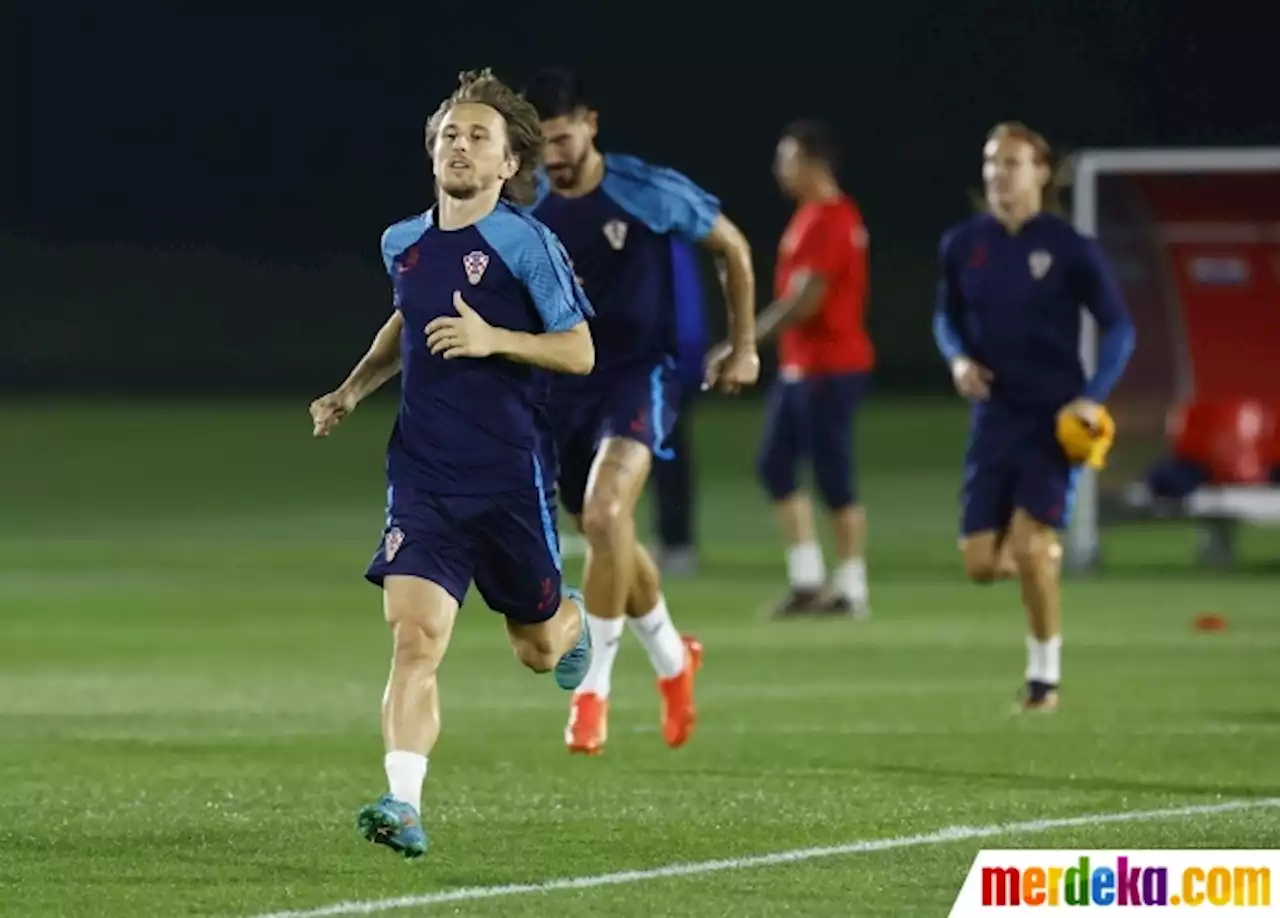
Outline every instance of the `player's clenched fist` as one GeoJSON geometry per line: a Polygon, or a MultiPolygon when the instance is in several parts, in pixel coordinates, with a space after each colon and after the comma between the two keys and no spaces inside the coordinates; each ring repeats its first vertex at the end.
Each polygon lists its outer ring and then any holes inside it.
{"type": "Polygon", "coordinates": [[[990,384],[994,377],[991,370],[967,358],[961,357],[955,360],[952,365],[953,382],[957,391],[961,396],[971,400],[986,401],[990,396],[990,384]]]}
{"type": "Polygon", "coordinates": [[[427,324],[425,331],[430,353],[442,355],[445,360],[461,357],[481,358],[493,355],[496,345],[496,332],[463,298],[460,291],[454,291],[453,303],[457,316],[438,317],[427,324]]]}
{"type": "Polygon", "coordinates": [[[746,348],[735,348],[726,341],[714,347],[707,357],[703,386],[704,390],[714,388],[725,393],[735,393],[746,387],[753,385],[758,381],[760,370],[760,362],[758,352],[754,347],[746,348]]]}
{"type": "Polygon", "coordinates": [[[312,401],[310,411],[313,422],[313,437],[325,437],[344,418],[354,410],[357,401],[353,396],[340,389],[312,401]]]}

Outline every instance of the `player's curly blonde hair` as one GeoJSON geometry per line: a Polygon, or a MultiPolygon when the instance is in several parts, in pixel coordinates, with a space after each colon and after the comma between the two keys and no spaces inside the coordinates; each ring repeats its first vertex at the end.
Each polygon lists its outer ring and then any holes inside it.
{"type": "MultiPolygon", "coordinates": [[[[1060,196],[1071,187],[1074,181],[1074,157],[1070,155],[1055,157],[1054,151],[1043,135],[1019,121],[1007,121],[996,124],[988,133],[985,142],[1013,137],[1022,140],[1031,147],[1036,162],[1049,168],[1049,178],[1043,189],[1042,210],[1059,215],[1066,214],[1060,196]]],[[[970,197],[974,207],[982,212],[988,207],[984,193],[972,190],[970,197]]]]}
{"type": "Polygon", "coordinates": [[[536,172],[542,166],[544,142],[539,115],[534,107],[523,96],[496,77],[490,67],[475,71],[465,71],[459,74],[459,87],[438,108],[428,122],[426,142],[429,150],[433,149],[442,121],[452,107],[466,103],[484,104],[496,110],[505,120],[509,152],[519,161],[518,172],[504,183],[502,196],[520,205],[532,204],[536,197],[536,172]]]}

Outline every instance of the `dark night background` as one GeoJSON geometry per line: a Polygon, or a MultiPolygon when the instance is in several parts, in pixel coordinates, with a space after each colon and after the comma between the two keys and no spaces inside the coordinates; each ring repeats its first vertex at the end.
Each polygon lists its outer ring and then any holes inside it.
{"type": "Polygon", "coordinates": [[[966,188],[977,183],[982,135],[994,121],[1016,117],[1043,131],[1057,147],[1258,144],[1280,142],[1280,123],[1269,77],[1276,31],[1266,5],[1126,1],[906,2],[832,5],[649,4],[642,13],[611,4],[472,4],[260,6],[251,14],[197,6],[145,9],[13,5],[5,15],[15,113],[6,132],[7,188],[0,218],[0,386],[28,390],[192,392],[291,390],[314,394],[334,384],[363,350],[390,305],[377,247],[384,226],[430,205],[421,126],[463,68],[490,65],[515,82],[547,62],[577,66],[590,81],[602,112],[602,146],[677,167],[717,194],[754,244],[764,306],[777,238],[789,212],[768,172],[777,131],[796,115],[823,115],[837,124],[847,145],[846,187],[862,204],[872,236],[872,328],[881,350],[880,386],[917,389],[946,385],[929,333],[934,247],[940,230],[967,212],[966,188]]]}

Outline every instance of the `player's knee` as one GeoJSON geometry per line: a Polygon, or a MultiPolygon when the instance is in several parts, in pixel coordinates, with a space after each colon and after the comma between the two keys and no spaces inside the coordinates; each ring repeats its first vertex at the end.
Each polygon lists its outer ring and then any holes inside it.
{"type": "Polygon", "coordinates": [[[845,465],[839,464],[829,467],[821,464],[817,467],[815,475],[819,493],[827,509],[832,512],[842,510],[854,504],[857,498],[853,488],[851,470],[845,465]]]}
{"type": "Polygon", "coordinates": [[[449,640],[457,604],[438,587],[424,584],[411,579],[388,578],[384,586],[385,616],[393,638],[393,653],[397,665],[434,666],[442,656],[449,640]]]}
{"type": "Polygon", "coordinates": [[[399,668],[409,668],[434,673],[442,656],[447,635],[437,632],[425,618],[409,615],[394,619],[391,623],[394,663],[399,668]]]}
{"type": "Polygon", "coordinates": [[[511,642],[516,657],[522,665],[537,673],[550,672],[556,665],[558,658],[549,635],[537,633],[530,635],[512,636],[511,642]]]}
{"type": "Polygon", "coordinates": [[[966,556],[964,561],[966,577],[972,582],[980,584],[990,584],[998,580],[998,569],[994,559],[990,558],[977,558],[966,556]]]}
{"type": "Polygon", "coordinates": [[[581,528],[589,543],[597,550],[606,550],[616,542],[622,525],[625,521],[626,512],[620,496],[610,490],[602,490],[588,498],[581,515],[581,528]]]}
{"type": "Polygon", "coordinates": [[[990,584],[999,579],[998,560],[997,553],[993,548],[983,544],[968,544],[962,547],[963,562],[966,576],[970,581],[980,584],[990,584]]]}

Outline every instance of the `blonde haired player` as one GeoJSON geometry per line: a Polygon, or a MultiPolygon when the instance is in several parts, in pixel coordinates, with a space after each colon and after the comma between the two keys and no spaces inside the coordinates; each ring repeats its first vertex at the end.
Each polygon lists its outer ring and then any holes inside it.
{"type": "Polygon", "coordinates": [[[1103,404],[1122,374],[1134,346],[1134,330],[1118,286],[1097,245],[1050,209],[1051,151],[1043,137],[1020,123],[997,124],[982,148],[986,211],[945,231],[940,242],[940,279],[933,333],[950,367],[957,392],[972,402],[971,430],[965,456],[962,496],[961,548],[968,577],[985,584],[1002,577],[1001,548],[1008,548],[1028,618],[1027,663],[1020,707],[1025,710],[1048,710],[1057,707],[1061,670],[1060,546],[1057,534],[1069,521],[1077,474],[1083,463],[1102,464],[1115,429],[1103,404]],[[1088,379],[1078,357],[1082,304],[1098,323],[1100,334],[1097,372],[1088,379]]]}

